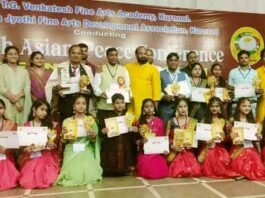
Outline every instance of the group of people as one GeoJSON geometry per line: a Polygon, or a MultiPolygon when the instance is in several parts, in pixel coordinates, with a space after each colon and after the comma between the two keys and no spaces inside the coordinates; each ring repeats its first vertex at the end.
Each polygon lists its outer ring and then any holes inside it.
{"type": "Polygon", "coordinates": [[[198,61],[197,55],[193,50],[187,54],[188,65],[183,68],[179,68],[179,57],[177,53],[173,52],[167,55],[167,66],[163,69],[153,64],[152,50],[147,49],[143,46],[138,47],[135,52],[137,61],[123,66],[119,64],[117,48],[107,48],[106,53],[107,62],[103,65],[94,65],[88,61],[88,47],[82,43],[77,45],[72,45],[69,49],[69,60],[60,64],[52,71],[44,69],[44,55],[38,51],[31,53],[29,65],[25,68],[19,67],[19,49],[14,46],[6,46],[3,63],[0,67],[0,131],[16,131],[18,126],[33,127],[49,127],[48,142],[44,148],[34,144],[22,148],[18,150],[5,148],[0,144],[0,190],[10,189],[19,185],[24,188],[46,188],[53,185],[70,186],[86,185],[101,180],[103,176],[120,176],[131,174],[150,179],[157,179],[165,177],[196,177],[205,176],[215,178],[239,178],[243,177],[253,180],[265,180],[265,149],[263,149],[263,134],[265,127],[265,98],[263,93],[265,89],[265,49],[260,53],[264,65],[255,70],[249,65],[250,53],[244,50],[238,53],[239,66],[231,70],[227,82],[222,75],[222,66],[218,63],[212,64],[209,74],[198,61]],[[179,146],[174,143],[176,129],[186,129],[194,131],[197,123],[218,124],[221,128],[219,135],[208,141],[199,141],[196,149],[189,143],[179,146]],[[210,87],[208,79],[215,76],[215,87],[221,87],[228,90],[230,98],[223,100],[213,95],[207,102],[197,102],[190,99],[193,89],[210,87]],[[256,135],[258,141],[233,141],[237,136],[233,131],[234,121],[249,123],[259,123],[260,129],[256,135]],[[108,137],[109,130],[105,123],[105,119],[128,115],[133,115],[134,121],[132,125],[128,127],[128,132],[114,137],[108,137]],[[161,154],[145,154],[143,147],[151,136],[169,136],[169,151],[161,154]],[[254,97],[247,97],[235,98],[234,89],[237,85],[252,84],[256,81],[254,97]],[[176,84],[185,82],[187,90],[180,94],[172,95],[165,91],[168,85],[176,84]],[[109,91],[115,89],[122,89],[127,90],[129,102],[121,92],[109,95],[109,91]],[[75,122],[78,132],[77,138],[71,132],[75,122]]]}

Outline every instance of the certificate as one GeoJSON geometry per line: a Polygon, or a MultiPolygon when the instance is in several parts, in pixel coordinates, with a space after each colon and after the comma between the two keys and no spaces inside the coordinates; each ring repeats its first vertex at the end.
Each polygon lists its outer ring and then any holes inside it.
{"type": "Polygon", "coordinates": [[[234,123],[234,127],[237,128],[241,127],[242,129],[243,127],[244,139],[246,140],[250,140],[254,141],[257,140],[256,132],[257,134],[258,132],[259,127],[258,124],[248,123],[235,121],[234,123]]]}
{"type": "Polygon", "coordinates": [[[210,89],[209,88],[205,88],[193,87],[191,97],[191,101],[194,102],[200,102],[204,103],[208,102],[207,99],[208,97],[205,96],[209,93],[210,93],[210,89]]]}
{"type": "Polygon", "coordinates": [[[220,101],[224,101],[224,88],[215,88],[215,97],[219,97],[218,98],[222,100],[220,101]]]}
{"type": "Polygon", "coordinates": [[[129,131],[129,129],[126,123],[126,117],[124,116],[118,116],[120,117],[109,118],[105,119],[105,125],[108,130],[109,130],[107,135],[109,138],[112,137],[118,136],[122,134],[130,132],[129,131]]]}
{"type": "Polygon", "coordinates": [[[255,90],[254,86],[250,83],[251,84],[239,84],[235,86],[235,98],[248,97],[254,97],[255,95],[255,90]]]}
{"type": "Polygon", "coordinates": [[[63,94],[65,95],[72,94],[80,92],[80,88],[79,83],[73,82],[75,83],[64,84],[60,85],[64,88],[63,90],[63,94]]]}
{"type": "Polygon", "coordinates": [[[57,69],[58,71],[59,81],[62,86],[62,84],[66,84],[70,83],[70,78],[69,67],[65,67],[66,66],[62,67],[58,67],[57,69]]]}
{"type": "Polygon", "coordinates": [[[184,147],[184,144],[189,144],[194,148],[198,147],[197,146],[196,142],[198,141],[196,139],[195,141],[195,136],[194,136],[195,134],[193,130],[185,129],[175,129],[174,132],[174,142],[173,144],[178,147],[184,147]]]}
{"type": "Polygon", "coordinates": [[[109,85],[111,86],[107,89],[106,89],[107,101],[108,104],[111,104],[112,102],[111,98],[113,95],[118,93],[123,95],[125,100],[125,103],[130,103],[130,89],[128,88],[120,88],[119,85],[114,83],[115,84],[109,85]]]}
{"type": "Polygon", "coordinates": [[[152,137],[148,138],[146,143],[144,143],[144,154],[158,154],[166,152],[169,152],[169,141],[168,136],[161,136],[159,137],[152,137]]]}
{"type": "Polygon", "coordinates": [[[66,128],[67,132],[68,133],[64,134],[64,139],[76,139],[78,134],[78,123],[77,119],[68,119],[70,120],[65,120],[63,124],[63,127],[66,128]]]}
{"type": "Polygon", "coordinates": [[[182,95],[190,95],[191,91],[189,85],[185,82],[187,81],[181,81],[179,82],[167,85],[166,89],[165,87],[165,92],[169,95],[173,96],[177,96],[181,94],[182,95]]]}
{"type": "Polygon", "coordinates": [[[212,139],[212,135],[211,124],[197,123],[196,130],[196,138],[197,140],[208,141],[212,139]]]}
{"type": "Polygon", "coordinates": [[[0,146],[1,146],[8,149],[14,149],[19,148],[19,144],[17,132],[11,131],[4,131],[0,132],[0,146]]]}
{"type": "Polygon", "coordinates": [[[48,132],[48,128],[46,127],[18,127],[17,132],[18,137],[19,141],[19,146],[29,146],[33,144],[37,145],[38,146],[45,146],[48,140],[47,138],[48,132]]]}

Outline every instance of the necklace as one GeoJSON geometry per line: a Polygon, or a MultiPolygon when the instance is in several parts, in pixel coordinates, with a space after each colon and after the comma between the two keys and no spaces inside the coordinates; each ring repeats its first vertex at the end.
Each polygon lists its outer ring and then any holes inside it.
{"type": "Polygon", "coordinates": [[[37,126],[35,127],[37,127],[41,126],[41,122],[39,126],[39,124],[35,125],[35,123],[33,119],[32,122],[33,127],[37,126]]]}
{"type": "Polygon", "coordinates": [[[115,78],[117,71],[118,67],[117,63],[114,67],[115,67],[115,70],[113,74],[110,69],[108,64],[106,64],[108,71],[114,81],[114,77],[115,78]]]}
{"type": "Polygon", "coordinates": [[[201,78],[199,78],[199,80],[196,84],[193,79],[194,78],[191,78],[192,84],[196,87],[198,87],[201,83],[201,78]]]}
{"type": "MultiPolygon", "coordinates": [[[[187,121],[188,117],[186,115],[185,117],[184,128],[187,128],[187,121]]],[[[180,123],[178,117],[176,117],[176,121],[177,121],[178,128],[180,128],[180,123]]]]}

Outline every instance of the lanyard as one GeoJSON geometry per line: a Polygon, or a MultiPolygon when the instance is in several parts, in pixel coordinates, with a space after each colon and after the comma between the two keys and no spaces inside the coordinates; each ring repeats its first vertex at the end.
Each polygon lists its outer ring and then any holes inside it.
{"type": "Polygon", "coordinates": [[[106,64],[108,71],[114,81],[114,77],[115,78],[117,71],[118,67],[117,63],[115,66],[115,70],[113,75],[112,73],[108,65],[109,64],[106,64]]]}
{"type": "Polygon", "coordinates": [[[247,79],[246,78],[249,74],[251,70],[249,67],[248,71],[246,75],[243,74],[240,68],[239,67],[239,71],[241,75],[243,78],[243,79],[247,79]]]}
{"type": "Polygon", "coordinates": [[[177,76],[177,71],[175,71],[175,74],[171,74],[173,73],[169,71],[170,84],[171,83],[172,84],[177,76]]]}

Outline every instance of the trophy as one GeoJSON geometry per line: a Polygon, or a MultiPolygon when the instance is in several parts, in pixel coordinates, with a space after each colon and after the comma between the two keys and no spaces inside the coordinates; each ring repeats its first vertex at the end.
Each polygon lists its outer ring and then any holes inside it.
{"type": "Polygon", "coordinates": [[[80,90],[87,91],[87,87],[90,83],[90,81],[88,77],[89,76],[83,75],[81,76],[80,77],[79,82],[80,90]]]}

